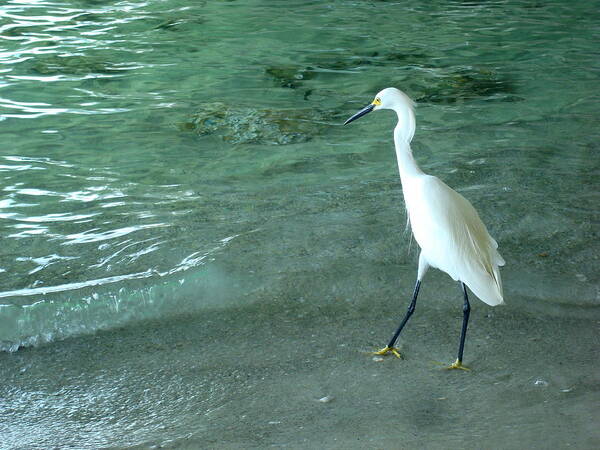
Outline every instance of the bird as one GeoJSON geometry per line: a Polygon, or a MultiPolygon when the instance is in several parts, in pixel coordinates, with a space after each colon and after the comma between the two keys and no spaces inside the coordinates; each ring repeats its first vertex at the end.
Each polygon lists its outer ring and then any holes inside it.
{"type": "Polygon", "coordinates": [[[463,355],[470,310],[467,288],[481,300],[491,306],[505,304],[499,267],[506,263],[498,251],[498,244],[491,236],[475,209],[469,201],[438,178],[423,172],[414,158],[410,145],[416,130],[415,103],[408,95],[398,89],[391,87],[380,91],[371,103],[344,121],[344,126],[373,111],[391,110],[396,112],[398,121],[393,133],[397,160],[404,201],[411,230],[420,250],[416,282],[408,310],[386,347],[374,353],[378,355],[392,354],[397,357],[402,358],[395,344],[401,332],[415,310],[417,298],[423,278],[430,267],[443,271],[460,284],[463,298],[463,318],[457,358],[447,369],[471,370],[463,364],[463,355]]]}

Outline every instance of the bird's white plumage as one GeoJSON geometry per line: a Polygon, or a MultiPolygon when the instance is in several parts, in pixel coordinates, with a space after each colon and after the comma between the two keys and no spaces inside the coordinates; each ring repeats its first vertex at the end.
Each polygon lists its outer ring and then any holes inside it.
{"type": "Polygon", "coordinates": [[[475,209],[467,200],[436,177],[423,173],[413,158],[410,143],[415,131],[414,103],[406,94],[394,88],[387,88],[377,94],[373,109],[391,109],[397,113],[398,123],[394,131],[394,138],[405,203],[414,237],[421,249],[419,268],[419,280],[423,276],[429,266],[437,268],[449,274],[453,279],[463,281],[476,296],[486,303],[493,306],[504,303],[499,267],[505,264],[497,249],[497,243],[489,234],[475,209]]]}
{"type": "Polygon", "coordinates": [[[413,234],[420,247],[424,258],[430,266],[443,270],[454,279],[464,282],[481,300],[491,305],[497,305],[503,303],[502,289],[498,267],[505,263],[496,249],[497,245],[488,233],[473,206],[462,196],[435,177],[425,174],[404,179],[405,187],[404,192],[406,205],[413,234]]]}

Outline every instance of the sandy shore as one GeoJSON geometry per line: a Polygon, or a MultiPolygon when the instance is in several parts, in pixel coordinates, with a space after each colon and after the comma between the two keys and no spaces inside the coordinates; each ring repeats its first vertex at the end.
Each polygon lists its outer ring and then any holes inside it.
{"type": "Polygon", "coordinates": [[[456,300],[434,308],[423,300],[402,338],[403,361],[391,357],[379,362],[367,353],[385,343],[404,309],[376,299],[360,304],[276,301],[237,308],[208,311],[199,315],[104,332],[0,356],[3,383],[1,398],[2,448],[270,448],[474,448],[597,448],[600,442],[597,420],[600,406],[597,321],[534,315],[509,307],[492,309],[475,302],[464,358],[471,371],[445,371],[435,361],[450,363],[455,357],[461,317],[458,295],[456,300]]]}

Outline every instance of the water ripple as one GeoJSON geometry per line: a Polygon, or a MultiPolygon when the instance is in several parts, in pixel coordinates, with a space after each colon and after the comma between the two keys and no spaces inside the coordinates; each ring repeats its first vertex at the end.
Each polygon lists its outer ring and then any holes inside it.
{"type": "MultiPolygon", "coordinates": [[[[159,271],[155,269],[149,269],[145,271],[82,281],[49,286],[31,287],[0,292],[0,298],[30,297],[39,295],[43,296],[54,293],[58,293],[111,284],[132,280],[154,277],[163,278],[203,265],[207,258],[223,248],[238,235],[234,235],[220,240],[219,244],[207,251],[201,252],[194,252],[186,257],[173,267],[165,271],[159,271]]],[[[36,263],[36,267],[30,270],[28,274],[33,274],[59,261],[68,261],[78,258],[61,256],[54,254],[39,258],[33,258],[25,257],[16,259],[19,261],[36,263]]],[[[134,259],[144,254],[157,250],[158,243],[156,243],[142,251],[131,254],[134,259]]],[[[134,244],[129,244],[98,265],[100,268],[123,251],[134,244]]]]}
{"type": "Polygon", "coordinates": [[[63,245],[68,245],[81,244],[111,240],[120,237],[139,231],[146,229],[158,228],[167,226],[166,224],[160,223],[155,223],[151,224],[141,225],[123,227],[123,228],[105,231],[101,231],[97,228],[78,233],[71,234],[64,236],[64,240],[63,245]]]}

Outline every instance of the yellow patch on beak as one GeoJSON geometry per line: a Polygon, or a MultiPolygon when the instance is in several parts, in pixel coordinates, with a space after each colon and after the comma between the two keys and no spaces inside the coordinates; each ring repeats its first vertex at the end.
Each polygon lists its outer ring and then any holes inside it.
{"type": "Polygon", "coordinates": [[[375,106],[379,106],[381,105],[381,101],[380,98],[375,98],[373,102],[371,104],[375,106]]]}

